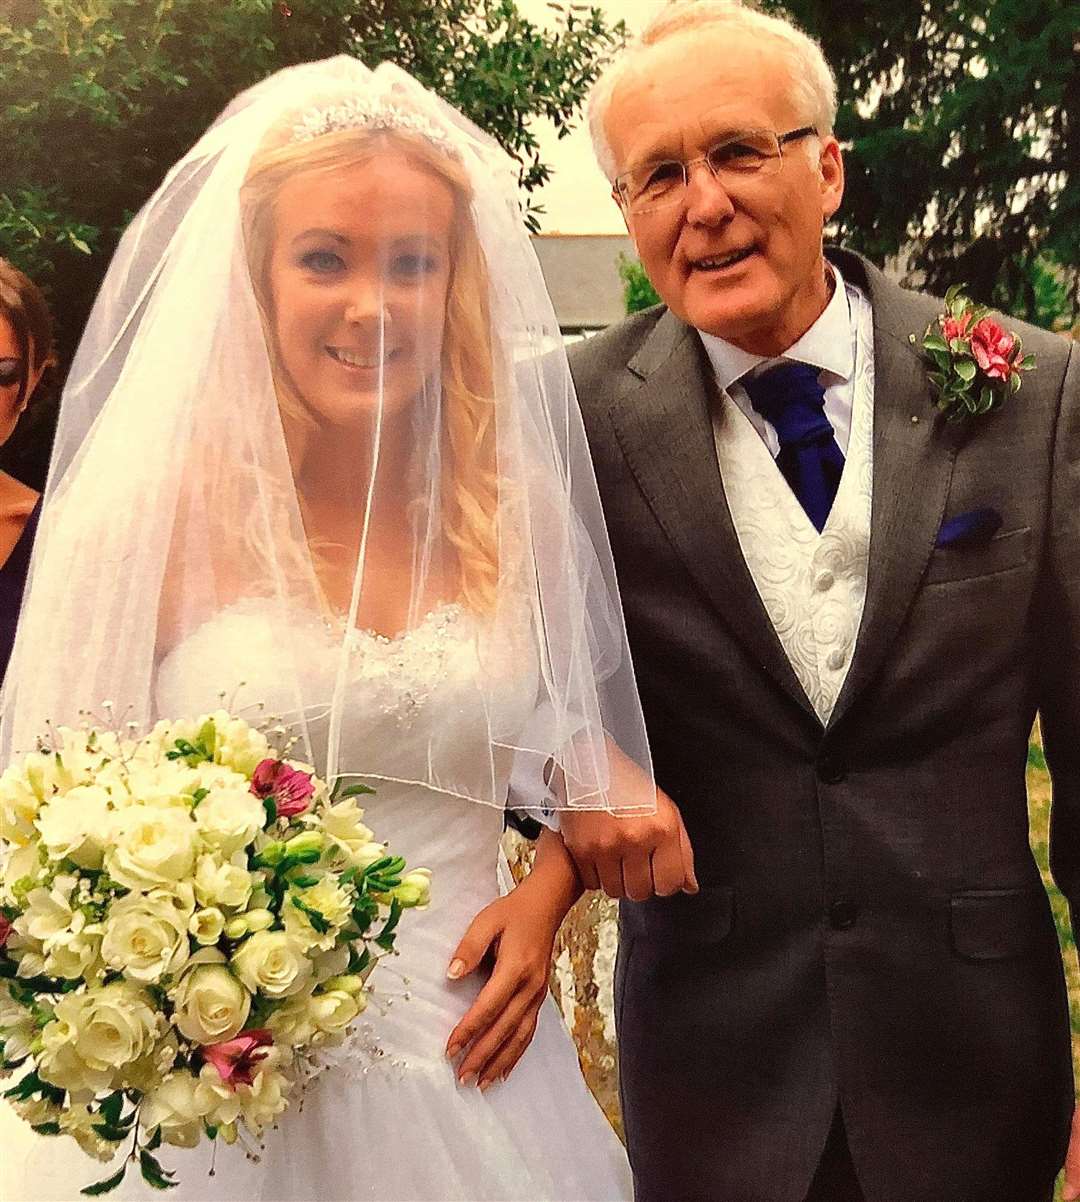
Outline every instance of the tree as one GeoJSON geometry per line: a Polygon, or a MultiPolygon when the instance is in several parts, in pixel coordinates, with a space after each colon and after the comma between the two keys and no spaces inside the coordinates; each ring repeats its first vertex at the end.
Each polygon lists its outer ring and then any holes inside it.
{"type": "MultiPolygon", "coordinates": [[[[70,356],[120,232],[173,164],[236,93],[281,66],[346,52],[371,65],[386,58],[397,62],[491,133],[519,163],[526,193],[548,179],[551,167],[541,159],[533,123],[547,117],[565,127],[573,118],[606,56],[626,36],[622,24],[609,25],[598,10],[577,4],[553,5],[560,18],[550,33],[524,19],[510,0],[156,0],[0,0],[0,250],[48,290],[60,322],[62,355],[70,356]]],[[[534,226],[541,209],[533,208],[527,217],[534,226]]]]}
{"type": "MultiPolygon", "coordinates": [[[[960,280],[978,300],[1045,324],[1075,322],[1080,313],[1080,72],[1074,44],[1080,21],[1078,0],[852,0],[840,6],[830,0],[786,0],[783,8],[819,41],[837,73],[841,103],[836,133],[847,146],[847,192],[836,230],[842,241],[876,260],[907,255],[910,281],[940,292],[960,280]]],[[[779,0],[763,0],[763,8],[780,9],[779,0]]]]}

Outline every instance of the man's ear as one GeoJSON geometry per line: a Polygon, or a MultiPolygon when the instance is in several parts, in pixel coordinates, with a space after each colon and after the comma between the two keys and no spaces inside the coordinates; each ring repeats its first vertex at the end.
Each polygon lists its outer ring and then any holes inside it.
{"type": "Polygon", "coordinates": [[[842,153],[837,139],[830,135],[821,140],[819,167],[821,176],[822,208],[825,221],[830,220],[840,206],[844,194],[845,177],[842,153]]]}

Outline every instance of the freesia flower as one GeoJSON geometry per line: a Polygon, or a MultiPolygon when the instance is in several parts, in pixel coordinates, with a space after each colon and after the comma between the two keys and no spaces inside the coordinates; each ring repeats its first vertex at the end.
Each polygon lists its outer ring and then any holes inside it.
{"type": "Polygon", "coordinates": [[[265,1059],[273,1042],[272,1034],[267,1028],[246,1031],[230,1040],[204,1047],[203,1052],[204,1058],[213,1065],[224,1083],[234,1090],[238,1084],[251,1085],[258,1070],[259,1062],[265,1059]]]}
{"type": "Polygon", "coordinates": [[[309,807],[315,788],[310,774],[296,770],[283,761],[268,758],[261,761],[255,769],[251,783],[251,792],[262,799],[273,799],[279,817],[292,817],[305,812],[309,807]]]}

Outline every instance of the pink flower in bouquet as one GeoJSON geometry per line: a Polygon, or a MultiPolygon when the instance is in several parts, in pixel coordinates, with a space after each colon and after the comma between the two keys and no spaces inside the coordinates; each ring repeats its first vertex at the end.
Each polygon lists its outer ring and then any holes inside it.
{"type": "Polygon", "coordinates": [[[990,379],[1007,380],[1009,376],[1018,370],[1014,363],[1016,343],[1015,336],[987,317],[978,322],[971,331],[971,351],[981,371],[990,379]]]}
{"type": "Polygon", "coordinates": [[[13,924],[2,914],[0,914],[0,950],[4,947],[13,929],[13,924]]]}
{"type": "Polygon", "coordinates": [[[230,1040],[202,1048],[204,1059],[212,1064],[225,1084],[234,1090],[238,1084],[251,1085],[258,1070],[259,1063],[265,1058],[273,1041],[271,1032],[267,1029],[256,1029],[244,1032],[230,1040]]]}
{"type": "Polygon", "coordinates": [[[292,768],[283,761],[267,758],[255,768],[251,784],[251,792],[262,799],[270,798],[275,802],[277,816],[292,817],[303,813],[308,809],[314,789],[311,775],[292,768]]]}
{"type": "Polygon", "coordinates": [[[955,339],[966,337],[972,314],[966,311],[958,318],[951,316],[944,316],[941,320],[941,330],[946,341],[950,343],[955,339]]]}

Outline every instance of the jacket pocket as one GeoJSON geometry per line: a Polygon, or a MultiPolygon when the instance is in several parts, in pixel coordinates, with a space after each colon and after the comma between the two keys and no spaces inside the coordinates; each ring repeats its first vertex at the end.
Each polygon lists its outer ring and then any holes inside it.
{"type": "Polygon", "coordinates": [[[1024,566],[1030,558],[1033,538],[1031,527],[1022,527],[996,536],[985,543],[968,546],[964,544],[935,548],[923,584],[932,585],[978,579],[1024,566]]]}
{"type": "Polygon", "coordinates": [[[973,890],[953,895],[950,900],[950,923],[952,944],[958,954],[969,960],[997,960],[1022,956],[1046,940],[1050,920],[1048,898],[1041,888],[1027,889],[973,890]]]}
{"type": "Polygon", "coordinates": [[[632,937],[640,936],[677,942],[714,943],[724,940],[731,931],[734,920],[734,891],[732,885],[701,886],[697,895],[680,893],[668,898],[653,898],[644,902],[622,902],[620,916],[624,933],[632,937]]]}

